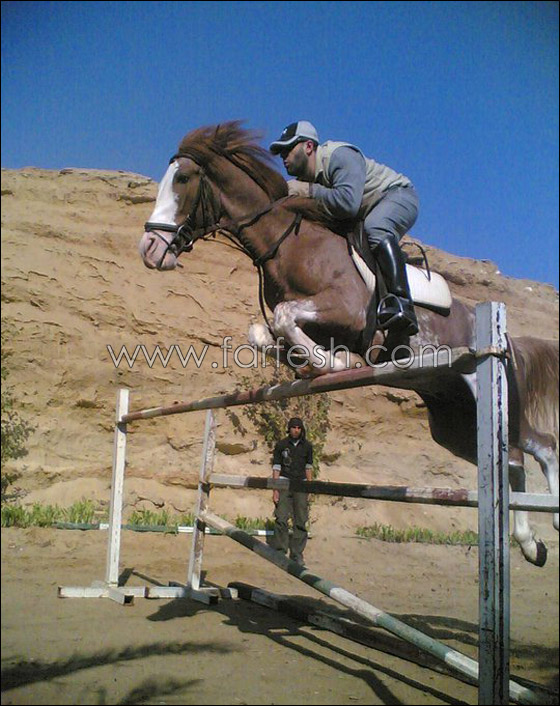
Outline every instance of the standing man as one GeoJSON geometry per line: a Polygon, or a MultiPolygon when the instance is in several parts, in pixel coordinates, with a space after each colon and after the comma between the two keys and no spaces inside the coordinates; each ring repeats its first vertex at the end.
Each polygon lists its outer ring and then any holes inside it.
{"type": "Polygon", "coordinates": [[[384,165],[364,156],[358,148],[348,143],[330,141],[320,144],[316,128],[309,121],[299,121],[286,126],[279,139],[270,145],[270,151],[281,156],[287,173],[297,178],[288,181],[288,190],[290,194],[310,197],[316,199],[328,215],[335,220],[358,219],[363,221],[370,249],[381,271],[388,293],[381,299],[378,309],[378,320],[380,328],[412,336],[419,331],[407,277],[404,256],[399,245],[400,240],[416,221],[418,210],[418,198],[412,182],[405,176],[384,165]]]}
{"type": "MultiPolygon", "coordinates": [[[[275,525],[274,544],[275,548],[285,554],[289,551],[289,558],[304,566],[303,554],[307,541],[307,524],[309,515],[308,494],[289,490],[273,490],[273,499],[275,506],[275,525]],[[292,518],[292,536],[289,535],[288,520],[292,518]]],[[[303,422],[300,418],[291,418],[288,424],[288,436],[276,444],[273,456],[273,478],[285,477],[291,480],[312,480],[313,462],[313,446],[305,437],[305,430],[303,422]]]]}

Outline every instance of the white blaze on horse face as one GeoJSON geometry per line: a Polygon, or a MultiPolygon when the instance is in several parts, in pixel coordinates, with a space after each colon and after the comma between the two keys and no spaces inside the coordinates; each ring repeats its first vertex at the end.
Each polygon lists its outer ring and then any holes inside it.
{"type": "Polygon", "coordinates": [[[175,176],[179,168],[178,161],[173,161],[169,166],[159,185],[158,194],[155,208],[149,220],[152,223],[164,223],[170,225],[177,225],[177,218],[179,203],[179,195],[173,188],[173,184],[175,176]]]}
{"type": "MultiPolygon", "coordinates": [[[[168,248],[168,244],[173,240],[174,234],[170,232],[157,232],[149,231],[144,233],[139,244],[139,251],[145,265],[150,269],[168,270],[173,269],[177,266],[177,258],[168,248]]],[[[160,183],[155,208],[149,219],[149,223],[177,226],[177,218],[179,206],[179,195],[173,187],[175,176],[179,167],[178,162],[174,161],[169,166],[160,183]]]]}

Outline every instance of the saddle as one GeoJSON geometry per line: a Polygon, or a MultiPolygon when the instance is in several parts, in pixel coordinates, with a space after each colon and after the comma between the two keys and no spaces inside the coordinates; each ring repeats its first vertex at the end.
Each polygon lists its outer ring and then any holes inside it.
{"type": "MultiPolygon", "coordinates": [[[[377,329],[377,304],[387,292],[381,271],[373,256],[368,243],[362,221],[354,227],[347,230],[345,234],[350,255],[371,296],[367,317],[367,322],[362,337],[362,346],[365,350],[370,344],[372,336],[377,329]]],[[[407,241],[404,245],[418,247],[422,255],[420,259],[425,267],[418,267],[407,262],[406,269],[412,300],[416,306],[426,308],[444,316],[449,316],[452,298],[448,284],[442,276],[430,269],[426,254],[421,246],[407,241]]],[[[404,251],[406,259],[410,260],[409,254],[404,251]]]]}

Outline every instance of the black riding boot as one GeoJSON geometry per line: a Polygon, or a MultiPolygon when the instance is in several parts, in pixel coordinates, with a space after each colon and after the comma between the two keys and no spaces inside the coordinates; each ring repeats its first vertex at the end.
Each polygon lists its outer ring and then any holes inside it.
{"type": "Polygon", "coordinates": [[[396,239],[392,237],[387,237],[373,250],[373,255],[380,268],[385,284],[388,293],[381,300],[378,307],[378,320],[380,329],[388,329],[392,332],[403,333],[408,336],[412,336],[418,332],[418,326],[407,278],[404,256],[396,239]]]}

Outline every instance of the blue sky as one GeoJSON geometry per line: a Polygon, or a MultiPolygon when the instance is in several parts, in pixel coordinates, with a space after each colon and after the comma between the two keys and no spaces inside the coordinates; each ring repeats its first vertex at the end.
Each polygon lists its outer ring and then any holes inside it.
{"type": "Polygon", "coordinates": [[[223,2],[74,2],[2,2],[2,167],[33,166],[56,169],[68,166],[128,170],[160,180],[179,139],[193,128],[232,119],[244,119],[248,128],[261,130],[266,146],[290,122],[304,118],[316,124],[321,140],[334,139],[355,143],[365,154],[412,178],[421,198],[420,215],[411,235],[456,255],[493,260],[504,275],[558,284],[558,2],[223,2]]]}

